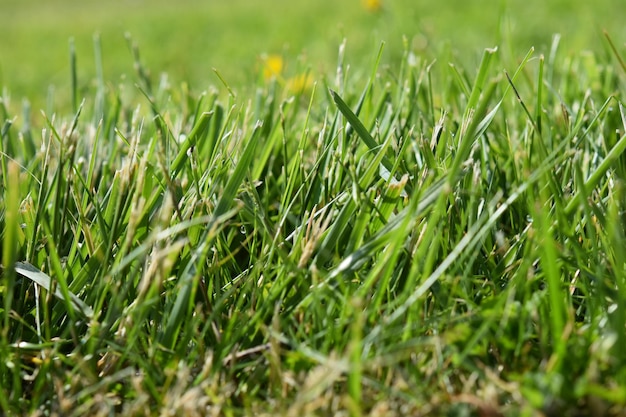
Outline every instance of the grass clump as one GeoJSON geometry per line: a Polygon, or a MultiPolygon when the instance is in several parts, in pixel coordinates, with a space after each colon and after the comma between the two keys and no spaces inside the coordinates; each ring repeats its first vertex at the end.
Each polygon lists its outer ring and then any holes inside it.
{"type": "Polygon", "coordinates": [[[423,59],[407,46],[401,59],[388,66],[380,64],[381,51],[370,70],[354,71],[344,64],[342,46],[337,72],[324,77],[306,72],[307,89],[290,89],[287,82],[260,75],[255,95],[241,98],[231,87],[198,95],[151,80],[138,64],[137,82],[143,98],[134,99],[99,82],[94,93],[76,97],[74,115],[46,115],[41,133],[26,123],[18,127],[5,99],[0,104],[2,131],[2,274],[0,284],[0,406],[6,414],[61,415],[326,415],[338,413],[353,415],[535,415],[617,415],[626,401],[624,342],[626,283],[624,271],[624,157],[626,124],[621,99],[624,77],[610,53],[560,55],[557,37],[547,57],[530,52],[518,61],[500,55],[497,48],[485,50],[477,69],[423,59]]]}

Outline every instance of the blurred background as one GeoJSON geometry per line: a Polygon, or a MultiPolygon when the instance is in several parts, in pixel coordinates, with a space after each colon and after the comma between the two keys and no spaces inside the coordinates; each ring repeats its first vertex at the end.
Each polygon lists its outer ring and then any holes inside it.
{"type": "Polygon", "coordinates": [[[0,0],[0,85],[16,100],[45,98],[53,85],[58,92],[67,89],[70,83],[69,56],[69,39],[73,37],[76,49],[79,88],[87,89],[94,84],[95,74],[94,34],[100,37],[104,80],[115,85],[134,75],[133,62],[126,34],[137,44],[142,62],[156,80],[161,72],[167,72],[172,85],[186,80],[194,91],[221,83],[211,69],[216,68],[231,87],[247,85],[257,79],[268,56],[281,56],[285,72],[304,66],[317,73],[331,72],[336,64],[338,47],[346,39],[346,62],[355,67],[373,63],[381,41],[386,41],[383,61],[392,62],[403,52],[403,38],[415,53],[440,58],[448,53],[451,60],[462,60],[470,65],[477,62],[484,48],[498,45],[504,53],[521,58],[533,45],[538,53],[548,53],[555,33],[561,34],[560,53],[591,49],[602,54],[607,48],[602,33],[606,29],[620,48],[626,39],[622,7],[612,0],[507,0],[488,2],[455,0],[425,1],[397,0],[227,0],[112,0],[106,1],[38,0],[0,0]]]}

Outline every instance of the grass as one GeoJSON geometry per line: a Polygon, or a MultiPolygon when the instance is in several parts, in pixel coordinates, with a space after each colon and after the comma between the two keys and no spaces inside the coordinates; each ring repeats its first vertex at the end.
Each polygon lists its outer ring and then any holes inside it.
{"type": "Polygon", "coordinates": [[[0,408],[5,415],[454,415],[623,415],[626,402],[626,357],[623,353],[626,297],[624,202],[626,119],[621,93],[626,81],[622,45],[612,33],[591,52],[566,52],[557,36],[541,50],[518,49],[521,40],[503,37],[500,48],[482,49],[476,60],[428,45],[425,53],[409,39],[350,61],[350,42],[340,45],[335,63],[312,67],[311,62],[279,54],[291,66],[262,68],[277,56],[258,57],[249,79],[233,85],[218,69],[217,85],[199,94],[186,83],[175,84],[150,76],[138,48],[130,84],[111,82],[103,75],[107,55],[96,53],[93,81],[81,87],[81,55],[76,43],[64,98],[34,121],[27,106],[20,117],[6,96],[0,101],[2,216],[0,296],[0,408]]]}
{"type": "Polygon", "coordinates": [[[331,0],[304,0],[296,4],[286,0],[274,0],[264,3],[234,0],[227,3],[196,0],[180,0],[174,5],[163,0],[112,0],[107,2],[58,0],[45,4],[32,0],[5,0],[0,18],[0,36],[7,41],[0,44],[0,85],[7,88],[13,99],[12,107],[17,113],[23,97],[31,101],[35,109],[44,108],[50,115],[67,105],[69,86],[68,40],[73,37],[79,61],[78,85],[83,95],[88,95],[99,75],[94,52],[94,35],[99,34],[102,54],[102,74],[107,84],[132,90],[133,61],[125,38],[127,32],[140,47],[143,60],[155,79],[165,70],[175,86],[185,80],[196,94],[219,82],[211,70],[216,67],[230,83],[241,88],[253,85],[259,69],[259,56],[265,53],[283,55],[292,72],[297,65],[296,57],[321,75],[335,71],[337,46],[347,39],[346,60],[355,70],[367,67],[381,40],[386,41],[385,63],[396,65],[404,51],[402,37],[407,36],[415,53],[445,62],[465,62],[470,66],[478,65],[482,48],[498,45],[502,54],[516,57],[533,46],[543,52],[549,49],[554,33],[561,34],[561,49],[566,53],[582,49],[598,50],[603,47],[602,28],[619,40],[626,36],[626,30],[614,10],[615,5],[608,0],[600,0],[593,3],[531,0],[510,0],[494,3],[492,7],[479,7],[460,0],[447,0],[443,4],[433,2],[417,5],[411,0],[385,0],[379,13],[373,13],[361,6],[365,0],[352,0],[339,3],[331,0]]]}

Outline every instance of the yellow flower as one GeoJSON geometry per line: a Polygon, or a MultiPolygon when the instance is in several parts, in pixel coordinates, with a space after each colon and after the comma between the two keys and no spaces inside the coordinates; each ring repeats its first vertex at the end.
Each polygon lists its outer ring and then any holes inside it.
{"type": "Polygon", "coordinates": [[[294,76],[287,81],[286,88],[290,93],[297,94],[301,94],[310,93],[313,87],[313,83],[314,81],[310,74],[307,73],[294,76]]]}
{"type": "Polygon", "coordinates": [[[382,10],[382,0],[362,0],[365,9],[371,12],[378,12],[382,10]]]}
{"type": "Polygon", "coordinates": [[[263,75],[265,80],[269,80],[280,76],[283,70],[284,63],[282,57],[279,55],[270,55],[263,57],[263,75]]]}

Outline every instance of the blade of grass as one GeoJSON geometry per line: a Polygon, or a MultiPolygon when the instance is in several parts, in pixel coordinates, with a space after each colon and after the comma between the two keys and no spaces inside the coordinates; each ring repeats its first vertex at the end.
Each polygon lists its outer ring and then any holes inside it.
{"type": "Polygon", "coordinates": [[[15,267],[19,248],[18,241],[18,229],[20,222],[20,189],[19,166],[13,161],[9,161],[7,168],[7,172],[8,176],[4,177],[5,181],[3,185],[5,195],[4,200],[4,227],[2,239],[2,263],[3,268],[0,281],[2,284],[3,289],[0,294],[4,293],[3,296],[3,321],[2,340],[6,341],[9,336],[7,333],[11,330],[10,318],[14,296],[15,287],[16,271],[15,267]]]}
{"type": "Polygon", "coordinates": [[[85,318],[90,319],[93,317],[93,311],[90,307],[74,294],[67,289],[63,291],[64,285],[59,286],[53,285],[52,278],[40,270],[29,263],[25,262],[17,262],[15,265],[15,271],[20,275],[27,278],[48,291],[52,291],[55,297],[61,300],[67,301],[69,300],[75,309],[81,313],[85,318]]]}
{"type": "Polygon", "coordinates": [[[70,38],[69,43],[69,59],[71,80],[71,92],[72,108],[74,113],[78,113],[78,96],[77,75],[77,71],[76,52],[74,40],[73,38],[70,38]]]}
{"type": "MultiPolygon", "coordinates": [[[[375,151],[380,146],[371,135],[357,116],[352,111],[338,94],[330,89],[331,95],[340,112],[341,112],[357,134],[363,141],[370,150],[375,151]]],[[[393,172],[393,165],[389,159],[383,155],[381,163],[389,172],[393,172]]],[[[407,190],[408,193],[411,190],[407,190]]]]}
{"type": "Polygon", "coordinates": [[[228,211],[232,205],[238,190],[254,160],[256,147],[262,127],[262,123],[257,123],[254,128],[251,137],[249,138],[241,155],[241,159],[238,161],[232,174],[229,178],[221,197],[213,213],[214,218],[223,216],[228,211]]]}
{"type": "Polygon", "coordinates": [[[626,72],[626,64],[619,53],[606,29],[603,33],[609,44],[611,50],[618,61],[623,71],[626,72]]]}
{"type": "MultiPolygon", "coordinates": [[[[586,180],[584,188],[586,190],[590,190],[596,187],[600,181],[606,174],[609,169],[615,164],[626,149],[626,135],[623,135],[607,155],[602,162],[586,180]]],[[[564,211],[564,213],[569,216],[575,211],[580,203],[579,192],[572,196],[564,211]]],[[[621,114],[624,121],[624,125],[626,128],[626,118],[624,115],[624,110],[622,104],[618,103],[621,114]]],[[[603,113],[611,99],[609,99],[600,110],[594,121],[603,113]]],[[[588,128],[586,132],[590,131],[588,128]]]]}

